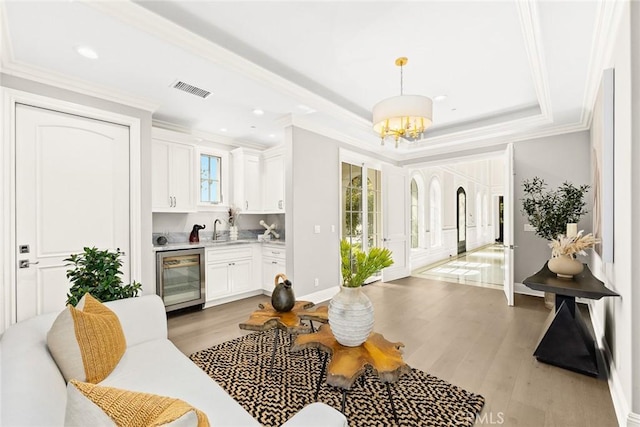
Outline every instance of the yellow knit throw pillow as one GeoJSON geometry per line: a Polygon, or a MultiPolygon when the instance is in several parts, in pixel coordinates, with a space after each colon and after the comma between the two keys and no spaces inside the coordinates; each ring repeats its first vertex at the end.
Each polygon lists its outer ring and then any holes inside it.
{"type": "Polygon", "coordinates": [[[84,396],[100,408],[118,426],[128,427],[147,426],[158,426],[171,423],[191,411],[195,411],[198,422],[198,427],[208,427],[209,423],[206,414],[179,399],[146,393],[137,392],[102,386],[71,380],[71,384],[77,388],[84,396]]]}
{"type": "Polygon", "coordinates": [[[118,364],[126,349],[126,341],[117,315],[104,305],[87,293],[81,300],[76,307],[69,305],[57,318],[47,336],[47,342],[49,349],[66,380],[76,379],[93,383],[98,383],[108,376],[118,364]]]}

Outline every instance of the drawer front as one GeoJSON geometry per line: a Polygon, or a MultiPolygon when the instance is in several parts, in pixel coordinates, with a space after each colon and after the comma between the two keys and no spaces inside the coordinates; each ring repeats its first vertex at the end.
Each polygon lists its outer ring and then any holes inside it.
{"type": "Polygon", "coordinates": [[[250,245],[243,245],[242,247],[224,248],[211,248],[207,249],[206,254],[206,263],[219,262],[232,261],[240,259],[251,258],[253,257],[252,249],[250,245]]]}
{"type": "Polygon", "coordinates": [[[271,246],[265,245],[262,250],[262,254],[264,258],[273,258],[284,261],[286,258],[286,248],[281,246],[271,246]]]}

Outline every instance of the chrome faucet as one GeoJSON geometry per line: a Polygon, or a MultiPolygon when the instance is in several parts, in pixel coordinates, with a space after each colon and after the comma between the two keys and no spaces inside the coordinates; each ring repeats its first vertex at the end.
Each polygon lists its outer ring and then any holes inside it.
{"type": "Polygon", "coordinates": [[[221,221],[220,219],[216,219],[214,222],[213,227],[213,235],[212,240],[218,240],[217,228],[217,224],[222,222],[221,221]]]}

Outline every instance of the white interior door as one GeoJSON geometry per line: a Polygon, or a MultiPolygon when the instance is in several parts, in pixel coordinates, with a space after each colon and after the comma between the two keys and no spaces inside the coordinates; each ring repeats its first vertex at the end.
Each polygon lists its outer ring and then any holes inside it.
{"type": "Polygon", "coordinates": [[[385,165],[382,169],[382,175],[383,189],[382,193],[383,205],[383,238],[384,246],[392,252],[394,264],[383,270],[383,281],[388,281],[410,276],[410,258],[409,217],[410,203],[408,177],[406,171],[401,168],[385,165]]]}
{"type": "Polygon", "coordinates": [[[70,284],[66,277],[67,263],[62,261],[73,253],[82,252],[84,246],[112,249],[119,248],[126,253],[123,259],[123,282],[128,283],[130,278],[129,159],[129,127],[19,104],[16,108],[16,231],[17,253],[15,301],[16,320],[20,321],[41,313],[62,310],[70,284]]]}
{"type": "Polygon", "coordinates": [[[513,217],[514,211],[514,177],[513,154],[513,144],[508,144],[504,154],[505,158],[504,177],[503,220],[504,228],[504,291],[508,306],[514,306],[514,239],[513,217]]]}

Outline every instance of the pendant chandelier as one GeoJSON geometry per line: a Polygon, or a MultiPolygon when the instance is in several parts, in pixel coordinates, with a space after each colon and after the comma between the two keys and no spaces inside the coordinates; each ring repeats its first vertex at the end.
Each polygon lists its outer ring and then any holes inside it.
{"type": "Polygon", "coordinates": [[[407,64],[408,60],[405,56],[396,59],[395,64],[400,67],[400,95],[385,99],[376,104],[373,108],[373,125],[374,131],[380,135],[383,146],[386,137],[394,137],[397,149],[400,138],[410,141],[415,141],[422,138],[425,130],[432,124],[432,101],[429,97],[417,95],[403,95],[403,66],[407,64]]]}

